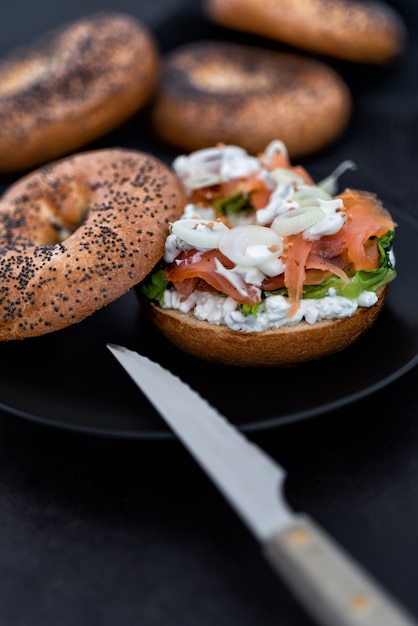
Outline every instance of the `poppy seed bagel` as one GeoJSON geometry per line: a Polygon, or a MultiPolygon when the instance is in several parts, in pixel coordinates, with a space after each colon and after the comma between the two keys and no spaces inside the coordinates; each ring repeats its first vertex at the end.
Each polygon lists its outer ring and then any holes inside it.
{"type": "Polygon", "coordinates": [[[10,187],[0,200],[0,340],[24,339],[56,331],[80,321],[124,294],[150,271],[163,253],[169,222],[178,217],[184,207],[184,197],[178,181],[169,168],[152,156],[131,150],[109,149],[77,154],[49,164],[29,174],[10,187]]]}

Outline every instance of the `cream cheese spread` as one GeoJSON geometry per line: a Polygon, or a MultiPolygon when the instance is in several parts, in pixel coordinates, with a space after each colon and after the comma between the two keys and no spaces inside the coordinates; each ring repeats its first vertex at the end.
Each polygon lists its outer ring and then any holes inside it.
{"type": "Polygon", "coordinates": [[[234,330],[254,332],[280,328],[285,325],[291,325],[303,321],[312,324],[321,320],[344,318],[353,315],[359,306],[370,307],[378,301],[375,292],[364,292],[356,299],[350,299],[333,294],[319,299],[303,299],[294,316],[288,317],[290,306],[288,298],[280,295],[273,295],[266,297],[260,305],[258,313],[254,315],[244,315],[237,307],[236,301],[230,297],[223,297],[212,293],[196,290],[187,299],[182,299],[179,293],[174,290],[167,289],[164,296],[163,308],[169,308],[176,309],[184,313],[192,312],[197,319],[217,325],[223,324],[234,330]]]}

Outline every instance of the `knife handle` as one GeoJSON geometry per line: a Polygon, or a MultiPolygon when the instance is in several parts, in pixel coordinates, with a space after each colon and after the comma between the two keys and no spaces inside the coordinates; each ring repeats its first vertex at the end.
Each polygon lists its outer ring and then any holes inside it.
{"type": "Polygon", "coordinates": [[[293,523],[276,533],[263,544],[264,554],[276,571],[288,585],[298,599],[318,622],[326,626],[417,626],[417,622],[408,615],[351,559],[324,530],[319,528],[309,516],[296,516],[293,523]]]}

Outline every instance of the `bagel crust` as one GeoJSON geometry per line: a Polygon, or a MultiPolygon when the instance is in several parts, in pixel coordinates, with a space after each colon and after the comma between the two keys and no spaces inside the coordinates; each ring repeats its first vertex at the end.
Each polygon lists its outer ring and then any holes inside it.
{"type": "Polygon", "coordinates": [[[160,63],[159,54],[153,37],[144,25],[131,16],[115,13],[100,13],[56,29],[28,47],[16,50],[0,63],[0,173],[28,169],[74,151],[118,126],[146,104],[154,92],[159,77],[160,63]]]}
{"type": "Polygon", "coordinates": [[[320,321],[312,324],[303,321],[298,323],[260,332],[233,331],[224,325],[215,325],[198,319],[190,312],[186,314],[174,309],[164,309],[150,301],[141,301],[145,314],[167,339],[179,348],[195,357],[220,364],[247,367],[293,366],[303,362],[316,360],[340,351],[357,341],[373,324],[380,314],[386,298],[388,285],[384,285],[377,293],[378,297],[376,304],[368,308],[359,307],[353,316],[340,319],[320,321]]]}
{"type": "Polygon", "coordinates": [[[166,57],[159,89],[151,110],[152,125],[159,138],[180,149],[189,152],[221,143],[238,145],[254,154],[262,151],[269,142],[278,137],[285,143],[291,157],[298,157],[318,150],[334,141],[345,129],[351,115],[351,94],[343,79],[330,67],[314,59],[240,44],[207,40],[191,43],[176,49],[166,57]]]}
{"type": "Polygon", "coordinates": [[[24,339],[56,331],[80,321],[120,297],[145,276],[162,256],[169,222],[180,217],[185,202],[182,190],[177,179],[168,167],[153,156],[132,150],[110,149],[82,153],[51,163],[22,178],[7,191],[0,200],[0,340],[24,339]]]}
{"type": "Polygon", "coordinates": [[[263,0],[205,0],[205,12],[216,23],[234,29],[259,35],[276,40],[316,53],[332,56],[353,62],[377,64],[388,63],[401,54],[405,48],[406,28],[400,16],[386,3],[377,1],[367,2],[355,0],[274,0],[267,2],[263,0]]]}

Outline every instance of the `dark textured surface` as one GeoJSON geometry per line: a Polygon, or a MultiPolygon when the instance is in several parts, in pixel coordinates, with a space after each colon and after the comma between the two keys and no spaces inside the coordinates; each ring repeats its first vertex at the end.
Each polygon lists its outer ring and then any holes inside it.
{"type": "MultiPolygon", "coordinates": [[[[93,437],[44,426],[1,412],[0,423],[0,624],[7,626],[250,626],[309,626],[313,624],[264,561],[256,542],[206,477],[179,444],[172,440],[143,441],[93,437]]],[[[312,516],[374,574],[376,578],[418,617],[418,392],[416,368],[382,390],[348,406],[305,421],[251,434],[251,438],[287,468],[286,494],[293,507],[312,516]]],[[[406,53],[394,67],[370,68],[334,63],[352,88],[355,112],[346,135],[326,152],[314,155],[304,162],[317,180],[326,175],[345,157],[356,161],[355,186],[376,191],[387,206],[418,219],[417,197],[418,129],[418,13],[415,0],[394,0],[391,4],[401,12],[411,33],[406,53]]],[[[240,39],[238,35],[217,28],[201,18],[198,2],[159,0],[151,3],[124,0],[106,5],[142,17],[155,31],[163,51],[201,36],[240,39]]],[[[100,2],[86,0],[63,3],[16,0],[3,6],[0,24],[0,54],[62,22],[103,7],[100,2]]],[[[173,155],[154,142],[138,119],[94,145],[148,148],[169,162],[173,155]]],[[[62,379],[62,404],[70,403],[73,391],[62,379]]],[[[277,403],[286,391],[277,375],[277,403]]],[[[89,371],[80,370],[80,385],[88,385],[89,371]]],[[[58,369],[67,356],[57,349],[55,356],[58,369]]],[[[254,405],[263,418],[263,394],[254,405]]],[[[329,385],[341,384],[339,370],[329,385]]],[[[13,180],[12,176],[1,179],[3,189],[13,180]]],[[[25,396],[25,382],[20,383],[20,393],[25,396]]],[[[0,351],[3,361],[11,348],[0,351]]],[[[301,376],[300,395],[305,391],[301,376]]],[[[392,359],[390,349],[383,358],[392,359]]]]}

